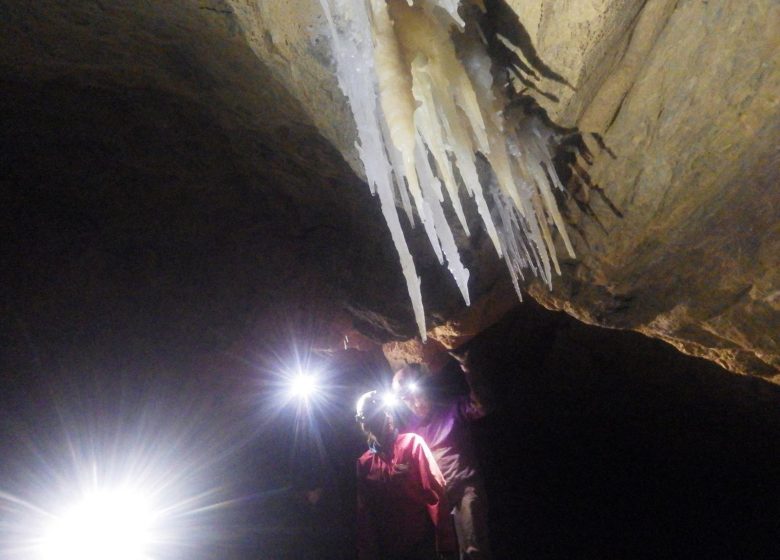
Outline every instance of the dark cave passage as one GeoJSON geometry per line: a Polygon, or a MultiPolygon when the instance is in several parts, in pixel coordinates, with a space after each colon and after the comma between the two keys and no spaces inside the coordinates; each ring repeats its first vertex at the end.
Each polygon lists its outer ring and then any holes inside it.
{"type": "MultiPolygon", "coordinates": [[[[527,302],[469,344],[495,390],[499,407],[474,427],[489,496],[492,539],[496,558],[771,558],[777,551],[779,469],[780,390],[764,381],[732,375],[707,362],[680,355],[669,346],[636,334],[590,327],[527,302]]],[[[356,394],[390,376],[385,362],[364,352],[350,351],[330,358],[329,367],[334,388],[333,406],[314,415],[317,437],[296,432],[292,411],[282,410],[268,422],[261,422],[263,405],[244,399],[251,380],[268,374],[257,362],[242,364],[232,355],[213,360],[210,372],[170,368],[143,375],[141,358],[122,375],[98,374],[80,379],[64,372],[52,376],[2,377],[3,478],[7,483],[25,479],[20,474],[36,461],[34,450],[53,450],[64,418],[85,418],[76,409],[90,410],[92,426],[136,427],[138,413],[151,417],[150,401],[166,427],[185,417],[192,426],[187,441],[195,448],[209,440],[208,452],[215,456],[197,475],[235,501],[198,522],[218,537],[191,550],[191,557],[248,559],[354,558],[354,461],[365,446],[354,424],[352,407],[356,394]],[[218,372],[221,381],[206,380],[218,372]]],[[[459,371],[452,366],[439,378],[442,391],[461,391],[459,371]]]]}
{"type": "Polygon", "coordinates": [[[504,405],[480,427],[496,543],[505,558],[770,558],[778,552],[776,536],[780,520],[778,480],[770,474],[780,466],[777,443],[780,427],[779,391],[771,384],[730,374],[707,362],[680,355],[669,346],[637,334],[590,328],[567,317],[528,306],[515,312],[483,336],[481,349],[504,405]]]}
{"type": "MultiPolygon", "coordinates": [[[[760,380],[735,376],[707,362],[681,355],[668,345],[637,334],[593,328],[532,303],[524,304],[470,344],[497,394],[498,410],[474,426],[489,497],[492,541],[496,558],[773,558],[779,550],[775,537],[780,519],[777,442],[780,435],[780,390],[760,380]]],[[[270,500],[260,514],[275,530],[257,532],[250,541],[257,551],[272,542],[279,548],[267,558],[351,558],[353,554],[353,459],[364,450],[351,419],[350,400],[343,400],[343,415],[330,430],[326,468],[330,481],[308,471],[289,494],[270,500]],[[313,479],[326,488],[321,504],[310,507],[303,498],[313,479]]],[[[342,357],[340,374],[364,387],[382,365],[363,356],[342,357]]],[[[440,379],[442,391],[463,391],[459,370],[452,365],[440,379]]]]}

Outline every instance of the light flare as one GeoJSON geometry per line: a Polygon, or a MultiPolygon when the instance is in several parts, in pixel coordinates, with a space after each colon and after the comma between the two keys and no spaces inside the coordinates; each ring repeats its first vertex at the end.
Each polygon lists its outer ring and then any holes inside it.
{"type": "Polygon", "coordinates": [[[15,447],[16,468],[0,481],[0,511],[2,518],[0,536],[0,558],[32,560],[159,560],[166,558],[203,558],[213,547],[231,537],[222,531],[226,510],[235,505],[227,499],[233,489],[213,475],[242,438],[227,416],[218,414],[187,391],[180,391],[170,399],[158,386],[135,401],[126,401],[109,394],[85,392],[94,402],[113,402],[112,414],[97,414],[94,409],[67,407],[58,401],[55,405],[62,425],[15,447]]]}
{"type": "Polygon", "coordinates": [[[401,402],[399,398],[395,393],[391,391],[386,391],[382,396],[382,402],[384,406],[391,410],[396,408],[401,402]]]}
{"type": "Polygon", "coordinates": [[[157,516],[150,506],[149,500],[139,492],[126,489],[98,492],[85,496],[83,500],[65,511],[63,515],[54,518],[44,534],[40,560],[104,560],[110,558],[114,560],[150,560],[149,551],[154,535],[155,523],[157,516]]]}
{"type": "Polygon", "coordinates": [[[290,381],[290,395],[294,397],[306,399],[312,397],[317,394],[320,388],[318,384],[317,378],[314,374],[308,373],[299,373],[290,381]]]}

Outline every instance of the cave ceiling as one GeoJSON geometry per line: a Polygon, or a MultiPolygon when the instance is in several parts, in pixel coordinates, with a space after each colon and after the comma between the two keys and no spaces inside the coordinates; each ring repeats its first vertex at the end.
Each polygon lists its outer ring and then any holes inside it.
{"type": "MultiPolygon", "coordinates": [[[[3,235],[2,273],[4,322],[10,346],[29,336],[71,348],[122,344],[127,352],[154,352],[182,345],[204,349],[227,346],[254,329],[277,329],[294,315],[317,314],[325,322],[383,343],[413,339],[416,329],[397,256],[377,203],[364,183],[349,106],[338,88],[318,0],[263,2],[247,0],[25,2],[0,0],[3,235]]],[[[780,73],[777,69],[779,7],[773,0],[728,3],[661,0],[600,0],[588,1],[486,1],[487,15],[505,36],[514,37],[540,71],[524,94],[558,127],[579,133],[593,157],[584,169],[592,181],[571,190],[562,205],[578,257],[564,260],[551,290],[532,280],[524,287],[533,299],[592,324],[638,331],[739,372],[778,380],[780,325],[778,151],[780,73]]],[[[482,232],[459,240],[464,262],[471,270],[472,307],[466,309],[451,278],[440,268],[421,231],[408,232],[418,264],[431,338],[447,346],[457,345],[518,304],[505,269],[482,232]]]]}

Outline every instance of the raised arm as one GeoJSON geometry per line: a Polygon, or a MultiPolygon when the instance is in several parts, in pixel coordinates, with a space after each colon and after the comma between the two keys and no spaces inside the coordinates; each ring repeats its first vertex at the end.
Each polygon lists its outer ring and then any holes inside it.
{"type": "Polygon", "coordinates": [[[475,420],[483,417],[490,413],[494,407],[494,400],[492,390],[486,382],[479,368],[475,368],[469,352],[468,350],[460,354],[454,352],[450,352],[451,356],[458,361],[463,372],[465,380],[469,388],[468,402],[462,408],[462,414],[470,420],[475,420]]]}

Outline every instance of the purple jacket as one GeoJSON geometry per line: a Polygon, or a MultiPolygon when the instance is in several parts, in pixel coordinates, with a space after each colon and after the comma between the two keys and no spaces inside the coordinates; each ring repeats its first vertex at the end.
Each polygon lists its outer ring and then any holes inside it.
{"type": "Polygon", "coordinates": [[[477,405],[469,396],[463,396],[434,406],[427,418],[422,418],[412,415],[405,430],[420,435],[428,445],[447,483],[449,489],[453,488],[477,475],[478,469],[469,423],[486,415],[485,408],[477,405]]]}

